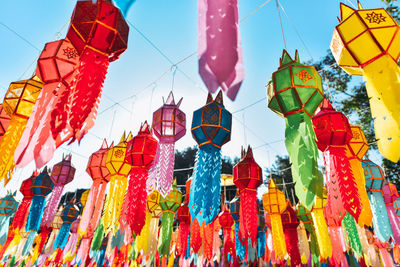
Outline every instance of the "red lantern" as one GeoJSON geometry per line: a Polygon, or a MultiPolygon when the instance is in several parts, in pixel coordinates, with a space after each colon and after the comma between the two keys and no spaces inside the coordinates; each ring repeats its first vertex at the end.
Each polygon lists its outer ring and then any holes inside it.
{"type": "Polygon", "coordinates": [[[324,99],[321,109],[312,119],[317,139],[317,146],[324,154],[327,175],[328,209],[332,212],[331,216],[338,218],[340,222],[347,210],[357,221],[361,212],[362,206],[355,178],[354,178],[349,160],[346,155],[346,148],[352,138],[352,132],[347,118],[341,113],[333,109],[328,100],[324,99]]]}
{"type": "Polygon", "coordinates": [[[110,180],[111,176],[110,172],[107,168],[106,165],[106,161],[108,150],[109,149],[106,140],[104,139],[103,143],[100,149],[92,154],[89,159],[86,171],[90,176],[93,180],[95,183],[98,179],[99,180],[106,183],[110,180]]]}
{"type": "Polygon", "coordinates": [[[297,266],[301,264],[300,252],[298,245],[298,237],[297,228],[299,224],[295,210],[292,208],[291,203],[287,200],[287,206],[286,211],[281,214],[283,229],[285,235],[285,239],[288,253],[290,257],[290,262],[292,266],[297,266]]]}
{"type": "Polygon", "coordinates": [[[232,256],[235,250],[235,243],[232,234],[232,227],[234,223],[234,219],[230,213],[227,209],[223,209],[225,210],[219,214],[219,222],[223,231],[223,238],[224,236],[223,244],[224,242],[223,251],[224,257],[228,257],[227,256],[229,252],[232,256]]]}
{"type": "Polygon", "coordinates": [[[253,244],[255,244],[257,239],[257,189],[262,183],[262,171],[258,164],[254,161],[252,150],[249,145],[247,152],[242,150],[242,158],[238,164],[234,166],[233,171],[233,181],[240,191],[240,196],[242,208],[245,211],[244,216],[241,216],[240,221],[241,226],[240,227],[244,229],[246,237],[250,238],[253,244]]]}
{"type": "Polygon", "coordinates": [[[149,125],[146,122],[141,125],[138,135],[133,138],[128,142],[125,157],[125,162],[131,165],[132,167],[129,180],[128,190],[125,197],[120,220],[121,225],[129,224],[136,235],[139,235],[145,223],[147,194],[146,187],[146,183],[148,176],[148,171],[152,163],[156,153],[157,145],[157,140],[152,136],[149,125]]]}

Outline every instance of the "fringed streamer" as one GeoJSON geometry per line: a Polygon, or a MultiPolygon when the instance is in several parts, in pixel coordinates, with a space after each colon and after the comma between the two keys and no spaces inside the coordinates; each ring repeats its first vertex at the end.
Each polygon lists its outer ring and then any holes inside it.
{"type": "Polygon", "coordinates": [[[148,211],[147,210],[146,214],[144,227],[142,229],[139,236],[136,237],[135,246],[136,253],[139,253],[140,251],[147,252],[149,244],[150,226],[152,218],[152,213],[148,211]]]}
{"type": "Polygon", "coordinates": [[[382,266],[380,262],[378,252],[377,254],[376,248],[374,244],[370,244],[368,248],[369,248],[368,253],[368,257],[370,265],[371,266],[382,266]]]}
{"type": "Polygon", "coordinates": [[[27,256],[31,249],[36,236],[36,231],[30,231],[28,236],[25,242],[22,252],[22,256],[27,256]]]}
{"type": "Polygon", "coordinates": [[[359,237],[357,228],[355,220],[349,213],[347,213],[342,222],[343,225],[349,239],[350,246],[355,255],[359,258],[362,257],[362,249],[361,242],[359,237]]]}
{"type": "Polygon", "coordinates": [[[243,216],[240,217],[240,224],[243,224],[243,227],[245,231],[245,235],[246,237],[251,239],[253,246],[256,244],[257,238],[257,193],[254,189],[254,191],[246,190],[241,190],[240,194],[241,204],[241,208],[243,205],[243,209],[247,212],[244,212],[243,216]]]}
{"type": "MultiPolygon", "coordinates": [[[[257,243],[257,253],[260,258],[264,258],[265,254],[265,249],[267,240],[266,237],[266,229],[263,227],[258,226],[257,243]]],[[[225,242],[225,237],[224,239],[224,244],[225,242]]],[[[232,250],[234,249],[233,247],[232,250]]]]}
{"type": "MultiPolygon", "coordinates": [[[[181,222],[179,226],[179,231],[177,243],[177,249],[176,247],[177,252],[177,256],[183,256],[185,255],[188,244],[188,241],[190,229],[190,225],[189,223],[181,222]]],[[[225,238],[225,231],[224,233],[224,240],[225,238]]]]}
{"type": "Polygon", "coordinates": [[[400,220],[397,215],[394,209],[394,206],[389,204],[390,205],[386,205],[386,207],[390,223],[393,235],[392,236],[396,244],[400,244],[400,220]]]}
{"type": "Polygon", "coordinates": [[[9,228],[10,216],[2,215],[0,215],[0,246],[3,246],[7,240],[7,236],[9,228]]]}
{"type": "Polygon", "coordinates": [[[376,235],[382,242],[389,241],[390,237],[393,235],[388,215],[385,205],[384,199],[381,192],[375,191],[369,191],[368,194],[373,215],[373,222],[374,230],[376,235]]]}
{"type": "Polygon", "coordinates": [[[308,259],[310,256],[310,251],[308,239],[303,222],[300,222],[299,226],[297,227],[298,241],[298,245],[301,258],[301,262],[302,264],[306,264],[308,259]]]}
{"type": "Polygon", "coordinates": [[[1,246],[0,253],[0,259],[2,259],[7,249],[11,243],[15,236],[15,231],[18,231],[16,230],[10,229],[10,230],[7,237],[6,242],[1,246]]]}
{"type": "Polygon", "coordinates": [[[394,244],[393,251],[393,258],[395,263],[398,264],[400,263],[400,247],[396,244],[394,244]]]}
{"type": "Polygon", "coordinates": [[[340,235],[341,233],[339,229],[339,226],[329,226],[328,229],[329,234],[332,246],[332,257],[331,257],[329,262],[334,266],[340,266],[341,263],[345,257],[345,255],[343,251],[340,239],[340,235]]]}
{"type": "Polygon", "coordinates": [[[77,245],[78,239],[79,237],[77,233],[71,233],[71,234],[68,239],[67,243],[64,249],[64,254],[74,255],[75,251],[77,245]]]}
{"type": "Polygon", "coordinates": [[[50,197],[45,208],[41,224],[43,226],[50,226],[54,219],[54,217],[57,211],[64,187],[64,184],[56,184],[53,189],[50,197]]]}
{"type": "Polygon", "coordinates": [[[285,119],[286,124],[285,133],[285,144],[290,158],[292,174],[295,184],[295,188],[296,194],[300,201],[310,211],[314,202],[315,195],[322,197],[323,179],[322,175],[319,171],[317,162],[318,154],[318,149],[315,141],[316,137],[314,131],[312,122],[310,117],[303,113],[290,114],[285,119]]]}
{"type": "Polygon", "coordinates": [[[158,241],[158,233],[159,217],[153,217],[151,220],[149,230],[149,243],[148,250],[144,252],[146,256],[155,255],[156,253],[158,241]]]}
{"type": "Polygon", "coordinates": [[[40,226],[40,223],[42,218],[45,202],[45,197],[39,196],[33,196],[29,214],[26,225],[25,227],[27,231],[38,231],[40,226]]]}
{"type": "Polygon", "coordinates": [[[288,255],[290,256],[290,262],[292,266],[296,266],[301,264],[301,258],[298,244],[299,242],[297,231],[297,227],[284,227],[283,231],[284,231],[285,240],[287,248],[288,255]]]}
{"type": "Polygon", "coordinates": [[[20,229],[24,227],[25,225],[26,219],[29,212],[28,212],[31,205],[32,199],[32,197],[24,197],[18,208],[18,209],[15,214],[12,223],[12,228],[15,229],[20,229]]]}
{"type": "Polygon", "coordinates": [[[353,173],[358,190],[362,207],[359,218],[358,219],[358,224],[362,226],[366,225],[368,226],[372,226],[372,216],[373,216],[368,195],[365,188],[365,184],[364,169],[362,168],[361,161],[356,158],[353,158],[349,159],[351,169],[353,173]]]}
{"type": "MultiPolygon", "coordinates": [[[[91,188],[90,192],[94,191],[92,195],[94,198],[93,203],[94,201],[94,206],[90,207],[91,206],[88,207],[89,202],[89,198],[85,208],[83,216],[85,213],[86,207],[88,210],[87,214],[88,213],[92,213],[90,215],[91,216],[88,222],[82,222],[84,218],[82,217],[80,222],[79,227],[78,233],[81,234],[85,226],[86,226],[86,236],[90,238],[92,237],[96,229],[99,224],[102,213],[103,208],[105,199],[107,184],[108,183],[100,182],[99,186],[95,188],[91,188]],[[82,224],[82,229],[81,227],[82,224]]],[[[85,219],[86,221],[86,216],[85,219]]]]}
{"type": "Polygon", "coordinates": [[[370,99],[371,114],[374,119],[374,125],[375,135],[380,153],[385,157],[394,162],[397,162],[400,158],[400,107],[398,104],[400,101],[398,76],[400,78],[400,69],[396,62],[388,55],[384,55],[363,67],[363,74],[369,99],[370,99]]]}
{"type": "MultiPolygon", "coordinates": [[[[232,229],[230,228],[224,228],[223,231],[223,249],[224,257],[227,257],[229,253],[232,257],[235,253],[235,244],[234,240],[232,236],[232,229]]],[[[259,234],[258,242],[260,245],[260,239],[262,239],[262,234],[259,234]]],[[[264,232],[264,236],[265,238],[265,234],[264,232]]]]}
{"type": "Polygon", "coordinates": [[[369,246],[367,237],[365,231],[365,229],[361,227],[357,224],[356,223],[357,230],[361,245],[364,258],[368,255],[368,246],[369,246]]]}
{"type": "Polygon", "coordinates": [[[245,257],[246,253],[246,250],[240,239],[239,235],[239,222],[235,222],[235,241],[236,255],[242,262],[245,257]]]}
{"type": "Polygon", "coordinates": [[[286,257],[287,251],[285,240],[285,236],[284,235],[282,222],[280,214],[270,214],[271,222],[272,235],[275,254],[276,258],[279,259],[283,259],[286,257]]]}
{"type": "Polygon", "coordinates": [[[218,222],[216,221],[214,221],[214,225],[213,244],[213,259],[219,264],[220,264],[221,258],[221,253],[222,243],[219,235],[221,228],[218,222]]]}
{"type": "Polygon", "coordinates": [[[158,252],[160,256],[160,257],[167,256],[169,255],[171,236],[173,229],[174,212],[170,212],[166,211],[168,212],[163,212],[162,219],[160,234],[158,246],[158,252]]]}
{"type": "Polygon", "coordinates": [[[193,253],[198,254],[202,243],[202,239],[200,231],[200,225],[196,218],[194,219],[191,224],[190,227],[190,246],[193,250],[193,253]]]}
{"type": "Polygon", "coordinates": [[[240,46],[240,37],[238,23],[238,13],[237,0],[226,0],[220,1],[202,0],[198,2],[199,17],[198,20],[199,46],[198,44],[199,64],[199,72],[202,79],[211,94],[213,93],[220,87],[231,100],[235,99],[244,77],[242,54],[240,46]]]}
{"type": "Polygon", "coordinates": [[[320,247],[318,243],[318,238],[317,238],[315,230],[313,229],[310,233],[310,242],[311,258],[314,265],[319,265],[320,247]]]}
{"type": "Polygon", "coordinates": [[[93,213],[94,211],[95,202],[98,198],[99,187],[101,187],[102,183],[98,180],[94,180],[94,181],[90,190],[89,193],[86,204],[84,208],[79,226],[78,232],[81,237],[85,234],[93,213]]]}
{"type": "Polygon", "coordinates": [[[160,146],[160,157],[157,163],[159,166],[158,180],[157,181],[156,189],[163,197],[167,196],[172,188],[173,178],[174,161],[175,157],[175,152],[174,148],[175,146],[174,142],[166,143],[160,141],[159,148],[160,146]]]}
{"type": "Polygon", "coordinates": [[[213,256],[213,247],[214,235],[213,237],[214,229],[214,222],[212,222],[212,223],[204,225],[203,234],[203,240],[202,238],[203,244],[203,250],[204,255],[210,263],[213,256]]]}
{"type": "Polygon", "coordinates": [[[337,179],[339,186],[340,193],[344,208],[357,220],[358,220],[362,207],[357,187],[350,164],[345,152],[346,150],[344,146],[330,146],[329,149],[332,160],[333,166],[331,166],[331,170],[334,168],[337,175],[337,179]]]}
{"type": "Polygon", "coordinates": [[[332,256],[332,246],[331,241],[329,235],[328,229],[323,212],[323,208],[314,208],[311,213],[313,219],[315,230],[316,236],[318,240],[319,249],[320,255],[321,258],[325,260],[332,256]]]}
{"type": "Polygon", "coordinates": [[[160,166],[159,166],[161,146],[161,142],[158,142],[155,156],[153,160],[153,163],[149,170],[148,174],[148,178],[146,184],[146,188],[148,195],[149,195],[157,189],[157,184],[159,173],[160,166]]]}
{"type": "MultiPolygon", "coordinates": [[[[38,237],[36,242],[37,244],[35,248],[34,255],[35,258],[38,258],[41,253],[43,252],[43,248],[44,248],[48,240],[48,238],[52,229],[50,227],[44,226],[46,227],[41,227],[41,232],[38,237]]],[[[56,232],[56,230],[53,230],[53,232],[56,232]]]]}
{"type": "Polygon", "coordinates": [[[15,170],[14,159],[14,153],[17,147],[26,125],[27,120],[16,116],[14,116],[11,121],[9,126],[2,139],[0,143],[0,151],[2,151],[0,158],[0,181],[4,178],[6,185],[10,179],[11,179],[12,175],[15,170]]]}
{"type": "Polygon", "coordinates": [[[106,233],[108,233],[113,230],[117,230],[118,219],[120,215],[123,203],[124,196],[127,188],[128,182],[126,177],[118,175],[113,175],[110,180],[110,185],[105,204],[105,207],[103,211],[103,220],[106,233]]]}
{"type": "Polygon", "coordinates": [[[100,248],[102,244],[103,238],[105,231],[103,223],[100,223],[95,232],[92,241],[91,246],[91,250],[94,251],[100,250],[100,248]]]}
{"type": "Polygon", "coordinates": [[[381,260],[383,266],[388,267],[393,267],[395,266],[391,256],[387,250],[386,248],[379,248],[379,252],[381,260]]]}
{"type": "Polygon", "coordinates": [[[78,248],[77,254],[75,258],[75,263],[76,265],[80,265],[81,263],[85,263],[89,253],[91,240],[87,238],[83,238],[80,243],[79,246],[79,250],[78,248]]]}
{"type": "Polygon", "coordinates": [[[63,223],[60,229],[55,241],[53,245],[53,249],[56,250],[57,248],[62,249],[65,247],[68,240],[68,236],[71,228],[71,224],[69,223],[63,223]]]}

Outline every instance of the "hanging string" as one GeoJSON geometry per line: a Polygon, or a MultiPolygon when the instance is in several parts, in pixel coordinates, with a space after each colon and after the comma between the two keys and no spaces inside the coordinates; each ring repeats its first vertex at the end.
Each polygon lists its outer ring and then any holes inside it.
{"type": "Polygon", "coordinates": [[[0,26],[1,25],[26,43],[40,53],[41,51],[40,49],[31,42],[25,38],[17,32],[2,22],[0,22],[0,26]]]}
{"type": "Polygon", "coordinates": [[[150,100],[148,117],[151,118],[152,112],[152,108],[153,98],[154,92],[157,86],[157,84],[154,84],[154,85],[151,92],[150,100]]]}
{"type": "Polygon", "coordinates": [[[174,65],[171,67],[172,75],[172,81],[171,90],[173,93],[174,88],[174,84],[175,78],[177,67],[178,66],[174,65]]]}
{"type": "Polygon", "coordinates": [[[276,4],[278,15],[281,28],[282,36],[285,49],[287,49],[286,44],[284,32],[283,27],[282,21],[280,13],[279,8],[278,0],[276,0],[276,4]]]}
{"type": "Polygon", "coordinates": [[[250,13],[242,19],[241,19],[239,23],[241,23],[245,20],[250,16],[252,15],[264,6],[272,0],[268,0],[266,1],[250,13]]]}

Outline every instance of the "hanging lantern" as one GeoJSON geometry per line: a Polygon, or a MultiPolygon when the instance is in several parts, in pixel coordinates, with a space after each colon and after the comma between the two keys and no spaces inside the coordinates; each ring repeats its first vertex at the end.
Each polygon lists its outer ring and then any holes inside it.
{"type": "Polygon", "coordinates": [[[11,122],[11,118],[10,116],[3,107],[1,103],[0,105],[0,142],[5,134],[11,122]]]}
{"type": "Polygon", "coordinates": [[[382,191],[390,223],[392,229],[394,242],[399,245],[400,243],[400,220],[397,215],[393,204],[399,197],[396,186],[393,184],[388,182],[382,187],[382,191]]]}
{"type": "Polygon", "coordinates": [[[362,165],[366,182],[366,187],[368,194],[373,215],[373,225],[376,236],[383,242],[388,241],[393,234],[384,200],[382,193],[382,188],[385,182],[384,174],[381,168],[376,164],[369,160],[363,160],[362,165]]]}
{"type": "Polygon", "coordinates": [[[296,214],[295,210],[292,208],[291,204],[288,200],[286,209],[287,210],[283,212],[281,216],[287,249],[288,254],[290,257],[290,262],[292,266],[297,266],[301,264],[300,251],[299,252],[297,228],[299,224],[296,214]]]}
{"type": "Polygon", "coordinates": [[[19,203],[14,198],[15,194],[9,194],[1,199],[0,200],[0,244],[2,247],[5,243],[7,239],[10,217],[16,212],[19,203]]]}
{"type": "Polygon", "coordinates": [[[109,62],[117,59],[125,51],[127,47],[129,28],[119,9],[113,5],[111,1],[107,0],[103,0],[94,2],[90,0],[78,1],[75,7],[67,37],[75,48],[80,56],[80,63],[76,71],[73,89],[58,100],[57,107],[52,114],[52,119],[51,128],[53,136],[56,140],[56,147],[71,139],[72,143],[76,138],[80,141],[89,129],[93,127],[98,105],[102,92],[102,88],[108,68],[109,62]]]}
{"type": "Polygon", "coordinates": [[[362,255],[362,248],[360,239],[358,234],[357,225],[354,218],[353,218],[348,212],[344,218],[343,217],[342,225],[345,231],[346,231],[346,235],[352,251],[358,258],[363,256],[362,255]]]}
{"type": "Polygon", "coordinates": [[[139,235],[145,223],[146,211],[146,203],[147,197],[146,184],[148,176],[148,172],[153,162],[153,160],[156,154],[157,146],[157,140],[152,135],[146,120],[141,126],[138,135],[131,139],[127,144],[127,148],[125,156],[125,162],[133,167],[130,172],[129,185],[128,190],[125,197],[121,215],[119,221],[122,226],[128,224],[136,235],[139,235]]]}
{"type": "Polygon", "coordinates": [[[192,135],[198,144],[199,148],[197,152],[194,170],[193,179],[191,183],[191,194],[189,202],[189,207],[192,219],[197,218],[201,225],[204,221],[207,225],[218,215],[220,204],[220,192],[221,160],[221,147],[230,140],[232,116],[223,105],[222,92],[220,91],[214,101],[209,93],[206,105],[200,109],[196,110],[193,115],[192,128],[192,135]]]}
{"type": "Polygon", "coordinates": [[[128,184],[128,180],[127,178],[129,174],[132,166],[125,162],[125,158],[126,150],[128,142],[132,137],[130,132],[127,138],[124,133],[121,139],[119,144],[114,147],[112,143],[107,153],[106,162],[106,166],[110,174],[110,185],[108,193],[106,199],[105,205],[103,213],[104,225],[106,233],[108,233],[112,230],[116,230],[118,221],[121,211],[125,193],[127,189],[128,184]]]}
{"type": "Polygon", "coordinates": [[[240,219],[240,223],[245,230],[245,234],[246,238],[250,238],[254,246],[256,244],[257,234],[257,189],[262,183],[263,178],[262,174],[262,170],[259,166],[254,160],[252,150],[249,145],[247,152],[242,149],[242,158],[239,163],[234,166],[233,171],[233,181],[235,185],[239,188],[240,192],[241,205],[245,211],[244,216],[240,219]]]}
{"type": "Polygon", "coordinates": [[[43,84],[38,77],[34,76],[28,80],[24,80],[11,83],[4,98],[2,106],[11,118],[9,126],[0,143],[0,148],[2,152],[0,158],[0,180],[4,178],[6,185],[11,178],[11,177],[15,169],[14,162],[14,154],[16,147],[17,147],[32,111],[42,88],[43,84]]]}
{"type": "Polygon", "coordinates": [[[147,255],[155,255],[156,253],[157,246],[158,240],[158,229],[160,216],[162,215],[162,210],[160,206],[160,201],[161,197],[157,190],[152,192],[152,193],[148,195],[147,200],[147,208],[152,215],[152,218],[150,222],[149,231],[148,250],[143,252],[147,255]]]}
{"type": "Polygon", "coordinates": [[[277,259],[284,259],[287,253],[287,251],[284,236],[282,221],[281,215],[286,208],[287,205],[284,193],[277,188],[272,178],[269,184],[268,193],[263,194],[263,206],[265,211],[270,215],[272,234],[274,250],[275,250],[275,255],[277,259]]]}
{"type": "Polygon", "coordinates": [[[398,92],[397,78],[400,74],[400,70],[397,65],[397,61],[400,55],[400,41],[399,26],[386,10],[382,8],[376,9],[363,9],[359,3],[358,11],[342,3],[340,5],[341,13],[341,17],[339,21],[339,25],[335,27],[330,47],[333,55],[337,63],[348,73],[352,75],[362,75],[366,81],[366,88],[370,102],[371,112],[374,122],[375,133],[379,150],[385,157],[395,162],[399,161],[400,155],[400,122],[399,118],[400,110],[398,103],[400,102],[400,96],[398,92]]]}
{"type": "Polygon", "coordinates": [[[314,202],[315,195],[322,196],[322,192],[323,180],[322,175],[318,170],[317,157],[318,159],[318,151],[315,142],[315,135],[312,125],[311,118],[323,99],[321,78],[314,67],[306,65],[300,63],[298,52],[296,52],[294,61],[284,49],[280,62],[280,66],[278,70],[272,74],[272,80],[267,84],[268,107],[279,115],[284,117],[286,122],[285,137],[285,142],[292,166],[292,174],[295,184],[295,192],[302,203],[310,210],[314,202]]]}
{"type": "Polygon", "coordinates": [[[62,212],[61,217],[63,223],[60,229],[52,249],[56,250],[57,248],[62,249],[65,247],[68,240],[68,238],[72,223],[76,220],[79,214],[79,210],[74,205],[70,203],[70,204],[66,205],[62,212]]]}
{"type": "Polygon", "coordinates": [[[56,147],[55,140],[51,133],[52,111],[57,108],[58,99],[67,94],[68,95],[71,88],[72,82],[75,77],[75,68],[79,61],[79,55],[71,43],[66,39],[59,40],[47,43],[41,53],[37,62],[36,75],[43,81],[44,85],[37,102],[28,121],[20,142],[14,154],[16,165],[21,168],[24,167],[34,160],[38,169],[52,159],[56,147]]]}
{"type": "Polygon", "coordinates": [[[229,254],[233,256],[235,251],[235,244],[232,235],[232,227],[234,223],[234,220],[232,216],[228,210],[224,209],[219,215],[219,225],[220,223],[222,230],[223,228],[223,251],[224,259],[228,257],[228,253],[229,254]]]}
{"type": "Polygon", "coordinates": [[[179,256],[184,257],[186,253],[187,248],[190,229],[190,215],[189,210],[188,203],[183,203],[179,208],[177,211],[177,219],[179,220],[178,241],[177,239],[176,250],[176,255],[179,256]]]}
{"type": "Polygon", "coordinates": [[[236,256],[242,261],[244,260],[246,253],[246,249],[244,246],[244,237],[243,237],[241,232],[240,231],[240,207],[241,199],[240,201],[239,191],[237,191],[236,194],[235,198],[230,202],[230,213],[233,219],[234,219],[235,247],[236,256]]]}
{"type": "Polygon", "coordinates": [[[312,119],[317,139],[317,146],[324,154],[326,170],[328,196],[329,196],[328,202],[331,212],[331,216],[339,218],[339,223],[347,211],[358,221],[362,207],[355,179],[348,159],[346,156],[346,146],[352,138],[352,132],[348,121],[344,114],[334,110],[328,100],[324,99],[321,109],[312,119]],[[340,191],[340,196],[336,193],[340,191]]]}
{"type": "Polygon", "coordinates": [[[173,172],[175,156],[175,142],[184,136],[186,132],[186,115],[179,108],[182,101],[182,98],[175,104],[173,93],[171,91],[164,105],[153,113],[153,117],[152,128],[154,133],[159,139],[157,150],[153,165],[149,172],[149,178],[147,181],[147,192],[150,193],[156,190],[164,197],[168,194],[173,182],[173,172]]]}
{"type": "Polygon", "coordinates": [[[168,194],[166,198],[161,197],[160,202],[161,207],[163,212],[162,217],[162,221],[159,240],[158,248],[158,252],[161,257],[168,256],[170,249],[171,236],[173,229],[173,223],[174,217],[176,212],[180,206],[182,201],[182,194],[177,186],[176,180],[174,180],[173,187],[169,194],[168,194]]]}

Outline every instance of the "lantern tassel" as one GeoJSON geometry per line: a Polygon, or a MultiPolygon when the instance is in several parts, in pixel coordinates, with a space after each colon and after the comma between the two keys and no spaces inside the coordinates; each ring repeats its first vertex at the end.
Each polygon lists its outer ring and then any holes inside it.
{"type": "Polygon", "coordinates": [[[400,69],[396,62],[388,55],[384,55],[363,67],[363,74],[366,85],[367,92],[370,99],[371,114],[374,119],[374,123],[375,135],[380,153],[385,157],[394,162],[397,162],[400,158],[400,108],[398,104],[400,101],[399,85],[400,69]]]}
{"type": "Polygon", "coordinates": [[[104,226],[107,234],[112,230],[116,230],[118,219],[120,215],[123,203],[124,196],[124,192],[126,192],[127,186],[127,178],[123,176],[117,175],[113,175],[110,180],[110,189],[107,195],[105,207],[103,211],[104,221],[104,226]]]}
{"type": "Polygon", "coordinates": [[[155,157],[154,157],[152,166],[150,168],[146,185],[147,194],[149,195],[157,189],[157,183],[158,179],[159,171],[160,166],[159,166],[161,146],[161,142],[160,141],[157,145],[157,147],[155,157]]]}
{"type": "Polygon", "coordinates": [[[22,256],[27,256],[31,249],[36,236],[36,231],[30,231],[28,236],[25,242],[22,252],[22,256]]]}
{"type": "Polygon", "coordinates": [[[246,254],[246,250],[240,239],[240,235],[239,231],[240,225],[239,227],[239,222],[235,222],[235,242],[236,254],[238,258],[242,261],[244,260],[246,254]]]}
{"type": "Polygon", "coordinates": [[[200,225],[197,219],[194,219],[191,224],[190,233],[190,246],[193,250],[194,255],[195,254],[199,253],[202,243],[202,239],[200,231],[200,225]]]}
{"type": "Polygon", "coordinates": [[[84,235],[91,219],[94,209],[95,202],[98,198],[99,186],[100,188],[101,184],[98,180],[94,180],[93,184],[89,192],[88,198],[85,206],[83,211],[79,226],[78,232],[81,237],[84,235]]]}
{"type": "Polygon", "coordinates": [[[330,260],[330,264],[331,262],[333,266],[340,266],[340,264],[345,256],[343,252],[340,239],[340,235],[341,233],[339,229],[339,226],[328,226],[328,230],[332,246],[332,256],[330,260]]]}
{"type": "Polygon", "coordinates": [[[20,229],[25,225],[26,220],[25,220],[28,213],[29,213],[29,209],[31,205],[32,198],[30,197],[24,197],[15,214],[12,224],[13,229],[19,230],[20,229]]]}
{"type": "Polygon", "coordinates": [[[213,245],[214,237],[213,239],[214,228],[214,224],[212,221],[212,223],[204,225],[203,232],[203,240],[202,238],[203,244],[203,252],[207,260],[208,260],[210,263],[213,256],[213,245]]]}
{"type": "Polygon", "coordinates": [[[390,205],[386,205],[388,215],[392,230],[393,235],[392,236],[396,244],[400,244],[400,222],[399,218],[396,213],[393,206],[393,205],[388,204],[390,205]]]}
{"type": "Polygon", "coordinates": [[[331,241],[329,236],[328,227],[326,223],[322,208],[314,208],[311,212],[315,228],[315,231],[318,242],[320,254],[320,257],[325,260],[332,256],[332,246],[331,241]]]}
{"type": "Polygon", "coordinates": [[[53,189],[50,197],[46,206],[42,219],[41,225],[44,226],[50,226],[53,221],[55,214],[56,214],[59,203],[62,196],[63,188],[64,190],[64,185],[62,184],[56,184],[53,189]]]}
{"type": "Polygon", "coordinates": [[[158,162],[159,168],[158,180],[156,190],[164,197],[166,197],[170,191],[172,187],[173,181],[173,175],[175,152],[174,148],[175,144],[174,142],[166,143],[160,142],[159,146],[160,148],[160,157],[158,162]]]}
{"type": "Polygon", "coordinates": [[[300,255],[301,255],[301,263],[303,264],[307,264],[308,259],[310,256],[310,251],[308,239],[306,231],[302,222],[301,221],[299,225],[297,228],[298,235],[298,239],[299,243],[298,243],[300,255]]]}
{"type": "Polygon", "coordinates": [[[240,194],[241,204],[246,212],[244,212],[244,216],[240,217],[240,223],[244,225],[244,226],[246,237],[250,238],[254,247],[255,243],[256,245],[257,235],[257,192],[255,191],[245,190],[241,190],[240,194]],[[241,218],[244,217],[243,219],[241,218]]]}
{"type": "Polygon", "coordinates": [[[343,221],[343,225],[346,231],[348,239],[349,239],[350,246],[355,255],[359,258],[362,257],[362,248],[360,239],[358,233],[356,223],[353,217],[348,213],[344,217],[343,221]]]}
{"type": "Polygon", "coordinates": [[[63,223],[61,227],[53,245],[53,250],[60,249],[64,249],[67,243],[69,234],[71,227],[71,223],[63,223]]]}
{"type": "Polygon", "coordinates": [[[273,243],[276,258],[279,259],[284,259],[287,253],[286,244],[285,244],[283,228],[282,222],[280,214],[270,214],[273,243]]]}
{"type": "Polygon", "coordinates": [[[163,211],[162,219],[161,228],[158,247],[158,252],[160,256],[161,257],[168,256],[169,254],[171,238],[173,227],[174,214],[173,212],[165,211],[164,213],[163,211]]]}
{"type": "Polygon", "coordinates": [[[176,255],[184,256],[186,252],[187,248],[189,235],[190,229],[190,224],[188,223],[180,223],[179,228],[179,242],[178,244],[177,242],[177,246],[178,254],[176,255]],[[179,244],[179,246],[178,245],[179,244]]]}
{"type": "Polygon", "coordinates": [[[383,242],[388,241],[392,235],[392,230],[387,212],[385,205],[384,199],[381,191],[369,191],[368,194],[370,201],[371,207],[373,214],[373,225],[376,236],[383,242]]]}
{"type": "Polygon", "coordinates": [[[0,245],[3,246],[7,240],[7,236],[9,228],[10,216],[0,215],[0,245]]]}
{"type": "Polygon", "coordinates": [[[158,240],[158,233],[159,217],[153,217],[151,220],[149,230],[149,243],[148,250],[143,252],[147,253],[146,254],[146,256],[156,255],[156,252],[158,240]]]}
{"type": "Polygon", "coordinates": [[[26,228],[27,230],[31,230],[38,231],[42,217],[44,208],[45,201],[45,197],[39,196],[33,196],[31,205],[30,210],[26,224],[26,228]]]}
{"type": "Polygon", "coordinates": [[[139,236],[136,237],[136,239],[135,248],[136,252],[140,252],[142,250],[143,252],[147,252],[149,244],[150,225],[152,218],[152,213],[148,211],[146,212],[145,223],[141,231],[139,236]]]}

